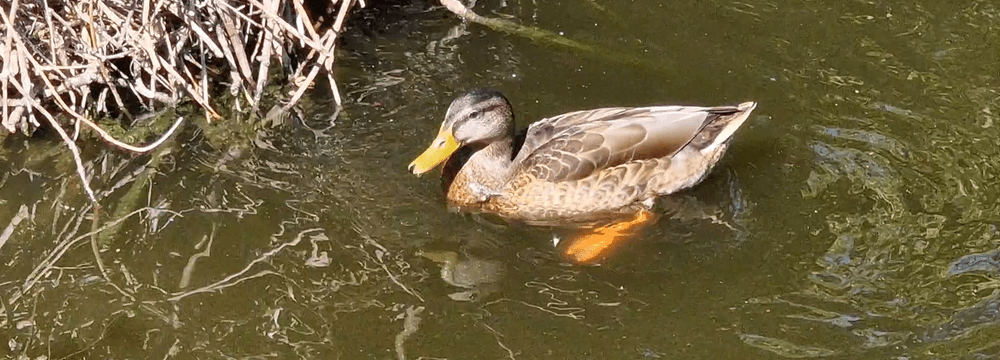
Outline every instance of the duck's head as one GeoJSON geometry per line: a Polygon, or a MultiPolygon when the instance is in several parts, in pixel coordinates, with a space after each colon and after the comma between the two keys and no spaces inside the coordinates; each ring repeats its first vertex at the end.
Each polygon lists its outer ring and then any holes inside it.
{"type": "Polygon", "coordinates": [[[509,141],[513,138],[514,128],[512,112],[509,101],[499,91],[488,89],[474,89],[460,96],[453,101],[448,109],[438,134],[429,147],[409,165],[408,170],[414,174],[419,175],[429,171],[449,158],[455,151],[464,146],[471,145],[479,145],[484,146],[497,141],[509,141]]]}

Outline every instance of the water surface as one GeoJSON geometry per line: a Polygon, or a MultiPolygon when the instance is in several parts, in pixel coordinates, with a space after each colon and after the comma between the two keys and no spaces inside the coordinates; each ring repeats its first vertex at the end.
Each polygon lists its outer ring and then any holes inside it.
{"type": "MultiPolygon", "coordinates": [[[[317,132],[298,125],[262,133],[252,148],[231,152],[205,144],[192,127],[156,174],[139,203],[151,209],[128,218],[102,256],[111,283],[102,278],[87,240],[71,242],[91,230],[89,207],[68,162],[35,156],[59,143],[8,141],[0,157],[0,207],[0,253],[0,292],[10,305],[0,319],[4,355],[58,358],[147,357],[151,358],[484,359],[622,359],[813,358],[853,359],[992,358],[1000,356],[1000,248],[997,179],[1000,54],[1000,7],[989,1],[696,2],[628,1],[506,1],[479,1],[474,11],[550,31],[603,50],[587,54],[462,23],[440,8],[419,4],[374,8],[355,17],[337,66],[347,106],[332,128],[317,132]],[[433,138],[450,99],[471,86],[495,86],[511,98],[520,127],[543,117],[586,108],[663,104],[718,105],[753,100],[760,104],[712,175],[698,188],[660,200],[660,222],[599,266],[572,266],[561,259],[550,229],[510,227],[447,211],[437,178],[409,176],[405,167],[433,138]],[[441,265],[491,273],[449,282],[440,276],[441,265]],[[428,253],[456,255],[451,263],[427,258],[428,253]],[[481,288],[470,298],[454,294],[481,288]]],[[[92,148],[88,160],[105,209],[104,222],[149,159],[92,148]]],[[[308,127],[323,128],[332,111],[329,95],[319,87],[303,105],[308,127]]]]}

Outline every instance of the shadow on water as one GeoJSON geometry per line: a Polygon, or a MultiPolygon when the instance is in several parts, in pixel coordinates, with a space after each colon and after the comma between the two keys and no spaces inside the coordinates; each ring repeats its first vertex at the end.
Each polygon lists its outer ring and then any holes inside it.
{"type": "MultiPolygon", "coordinates": [[[[338,65],[348,105],[333,128],[317,132],[298,126],[260,132],[249,149],[239,152],[213,148],[190,127],[145,190],[144,210],[128,218],[102,255],[111,283],[101,277],[89,246],[90,209],[58,143],[32,142],[30,151],[9,138],[0,155],[0,211],[0,293],[8,306],[0,310],[0,353],[10,357],[87,358],[134,357],[415,359],[419,358],[602,359],[714,358],[996,358],[1000,351],[1000,242],[997,179],[1000,56],[999,7],[990,1],[841,3],[594,1],[574,2],[479,1],[477,13],[510,19],[648,61],[631,65],[545,46],[464,23],[428,3],[378,4],[355,18],[338,65]],[[551,229],[509,226],[446,210],[437,178],[412,178],[405,167],[430,141],[452,97],[470,86],[493,85],[510,96],[520,127],[543,117],[585,108],[673,103],[711,106],[756,99],[761,104],[712,176],[694,190],[659,199],[660,222],[598,267],[573,266],[559,258],[551,229]],[[670,66],[646,66],[660,57],[670,66]]],[[[104,204],[115,204],[149,159],[89,148],[89,168],[104,204]]],[[[332,110],[330,96],[319,90],[303,102],[304,123],[320,129],[332,110]]]]}

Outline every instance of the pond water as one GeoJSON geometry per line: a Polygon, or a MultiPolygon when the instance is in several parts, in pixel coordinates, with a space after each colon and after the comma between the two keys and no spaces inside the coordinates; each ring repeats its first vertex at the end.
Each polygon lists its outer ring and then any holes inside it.
{"type": "MultiPolygon", "coordinates": [[[[997,159],[1000,154],[1000,5],[993,1],[700,1],[479,1],[474,11],[563,35],[600,51],[579,51],[463,23],[442,8],[426,4],[378,5],[356,15],[342,45],[338,77],[347,105],[332,128],[321,130],[332,113],[331,97],[322,85],[303,104],[307,128],[297,125],[263,133],[252,148],[230,152],[213,149],[189,126],[186,145],[174,147],[137,196],[145,210],[125,219],[101,254],[110,282],[104,279],[85,235],[92,230],[90,209],[66,155],[38,161],[43,150],[62,151],[58,141],[7,142],[0,162],[0,217],[0,294],[8,306],[0,311],[0,354],[35,358],[576,359],[764,359],[824,357],[834,359],[1000,358],[1000,218],[997,159]],[[553,243],[553,229],[499,224],[466,214],[448,213],[437,176],[413,177],[405,167],[431,140],[452,97],[474,86],[492,86],[508,94],[521,127],[539,118],[585,108],[663,104],[720,105],[754,100],[760,104],[712,175],[697,188],[659,200],[659,221],[596,267],[566,263],[553,243]]],[[[128,214],[115,209],[151,158],[94,148],[86,157],[103,205],[101,224],[128,214]]]]}

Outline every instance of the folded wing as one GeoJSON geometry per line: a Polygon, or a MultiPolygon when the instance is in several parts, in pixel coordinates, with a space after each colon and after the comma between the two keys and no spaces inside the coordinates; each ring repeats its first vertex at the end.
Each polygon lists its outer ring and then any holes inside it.
{"type": "Polygon", "coordinates": [[[579,180],[602,170],[629,162],[669,157],[691,142],[706,126],[721,116],[732,114],[741,111],[736,107],[698,107],[664,106],[639,108],[608,108],[574,112],[539,121],[529,127],[525,142],[514,161],[525,172],[540,180],[553,182],[579,180]]]}

